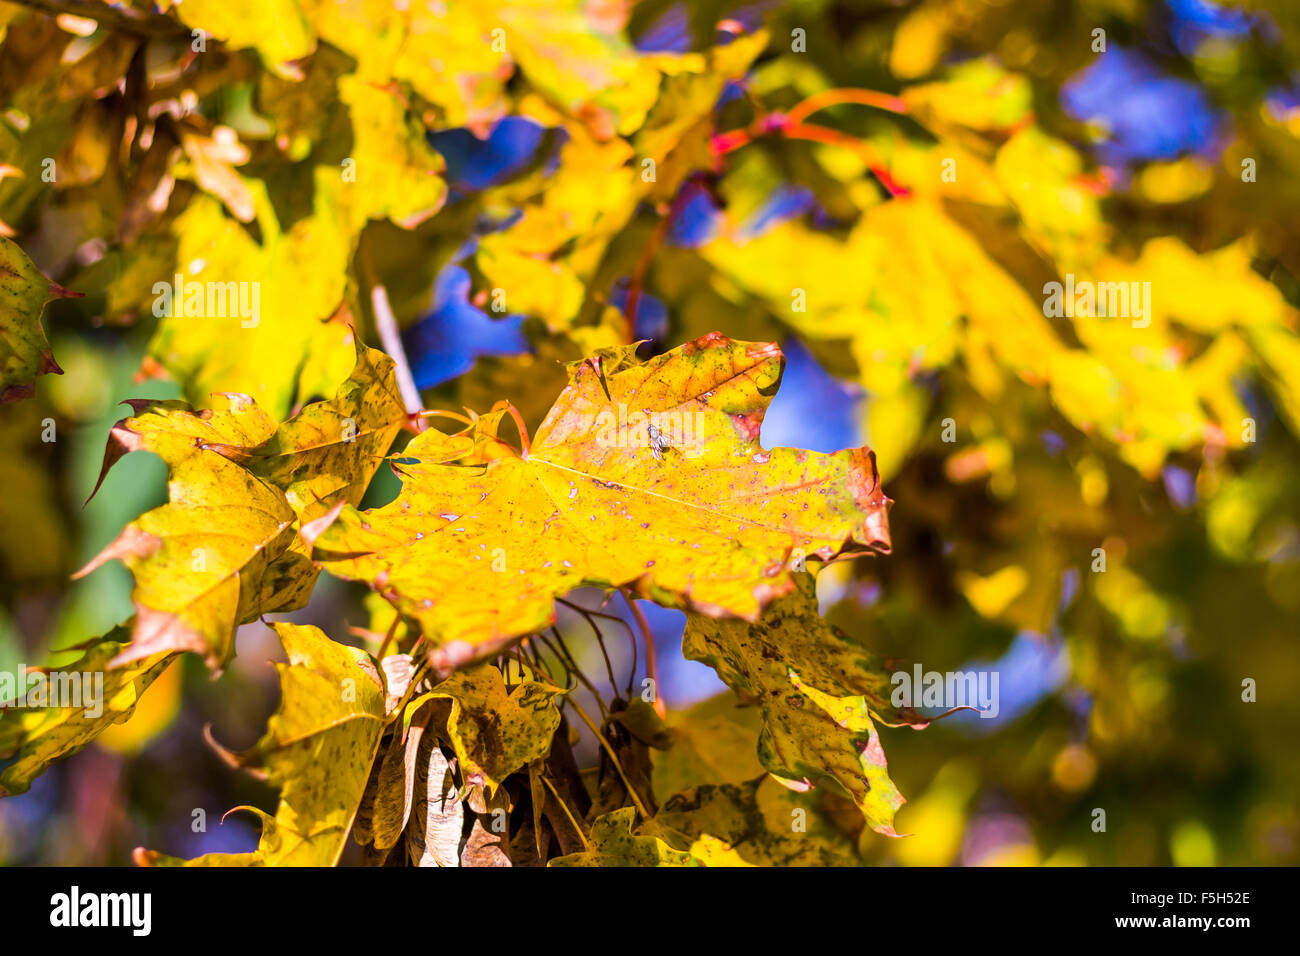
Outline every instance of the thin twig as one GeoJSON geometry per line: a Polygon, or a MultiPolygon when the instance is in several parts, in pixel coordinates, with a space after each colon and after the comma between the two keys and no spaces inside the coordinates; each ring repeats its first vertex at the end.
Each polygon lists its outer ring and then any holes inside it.
{"type": "MultiPolygon", "coordinates": [[[[541,634],[537,633],[532,636],[550,651],[557,662],[564,671],[564,691],[569,692],[578,687],[578,681],[566,660],[550,642],[541,634]]],[[[542,661],[540,650],[534,648],[534,654],[538,661],[542,661]]],[[[547,674],[554,682],[555,676],[547,666],[547,674]]]]}
{"type": "Polygon", "coordinates": [[[610,681],[611,690],[617,695],[617,681],[609,654],[603,639],[603,634],[591,615],[584,611],[582,616],[592,627],[606,667],[607,675],[610,681]]]}
{"type": "Polygon", "coordinates": [[[567,673],[571,673],[592,693],[604,719],[608,714],[608,710],[595,686],[580,669],[576,661],[563,642],[557,629],[553,628],[551,630],[560,646],[558,650],[549,640],[540,634],[536,635],[564,664],[567,673]]]}
{"type": "Polygon", "coordinates": [[[625,308],[626,324],[626,339],[628,343],[636,342],[635,325],[637,309],[648,270],[673,223],[685,207],[690,195],[690,188],[695,181],[692,177],[680,186],[667,214],[663,216],[646,245],[635,267],[629,285],[625,308]]]}
{"type": "Polygon", "coordinates": [[[779,135],[788,139],[805,140],[843,147],[857,152],[877,179],[891,196],[895,198],[908,195],[909,191],[894,180],[881,156],[871,144],[858,138],[831,128],[809,123],[792,123],[777,113],[747,128],[732,131],[713,137],[713,153],[720,157],[743,147],[763,135],[779,135]]]}
{"type": "Polygon", "coordinates": [[[610,759],[635,806],[645,819],[650,819],[651,815],[647,810],[645,806],[624,770],[612,746],[591,719],[570,696],[565,702],[566,706],[571,706],[578,715],[593,733],[610,759]]]}
{"type": "Polygon", "coordinates": [[[422,432],[428,427],[421,414],[424,407],[406,356],[398,324],[389,302],[386,290],[374,269],[367,249],[363,246],[360,252],[360,265],[366,281],[371,287],[371,306],[377,330],[384,350],[394,362],[396,379],[405,408],[415,431],[422,432]]]}
{"type": "Polygon", "coordinates": [[[661,719],[666,719],[666,708],[662,699],[657,663],[657,652],[655,646],[653,632],[647,620],[632,596],[625,588],[620,590],[629,608],[635,617],[642,634],[646,646],[647,662],[647,671],[654,687],[654,709],[661,719]]]}
{"type": "Polygon", "coordinates": [[[503,406],[515,422],[519,435],[521,443],[520,453],[522,458],[527,458],[530,451],[531,440],[527,426],[520,412],[510,401],[502,400],[493,408],[503,406]]]}
{"type": "Polygon", "coordinates": [[[383,639],[376,656],[376,660],[382,661],[387,649],[394,637],[398,627],[401,622],[401,615],[395,611],[394,620],[383,639]]]}
{"type": "Polygon", "coordinates": [[[631,650],[631,665],[627,687],[627,694],[631,697],[638,661],[638,650],[635,633],[625,619],[618,616],[587,608],[562,598],[557,598],[557,602],[583,614],[602,618],[617,623],[627,632],[629,638],[631,650]]]}
{"type": "Polygon", "coordinates": [[[570,823],[574,828],[582,842],[585,850],[590,851],[591,847],[584,832],[578,824],[574,816],[554,786],[546,776],[542,774],[541,778],[543,782],[555,798],[570,823]]]}
{"type": "Polygon", "coordinates": [[[469,426],[473,425],[474,421],[468,417],[459,413],[451,411],[438,409],[423,409],[417,414],[420,418],[443,417],[457,421],[469,426]]]}
{"type": "Polygon", "coordinates": [[[781,131],[786,138],[811,141],[840,146],[853,150],[859,154],[872,172],[893,198],[907,195],[909,191],[894,181],[883,159],[872,145],[860,139],[833,129],[813,124],[803,123],[786,127],[781,131]]]}
{"type": "Polygon", "coordinates": [[[877,108],[897,114],[905,114],[908,109],[906,101],[899,97],[872,90],[856,88],[836,88],[822,91],[809,96],[786,113],[786,120],[793,125],[801,124],[812,114],[822,109],[836,105],[849,103],[877,108]]]}

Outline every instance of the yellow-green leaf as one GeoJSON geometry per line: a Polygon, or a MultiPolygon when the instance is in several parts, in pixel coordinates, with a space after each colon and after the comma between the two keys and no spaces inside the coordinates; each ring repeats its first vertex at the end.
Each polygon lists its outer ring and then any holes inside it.
{"type": "Polygon", "coordinates": [[[758,741],[762,728],[762,713],[757,706],[741,706],[732,692],[725,691],[680,713],[670,713],[668,719],[673,737],[672,746],[666,750],[652,752],[654,794],[661,802],[676,794],[704,784],[741,784],[761,775],[764,769],[758,758],[758,741]]]}
{"type": "Polygon", "coordinates": [[[887,723],[923,725],[927,722],[913,711],[895,709],[889,702],[889,676],[871,656],[836,634],[819,616],[811,576],[803,576],[795,593],[775,603],[762,620],[754,624],[689,615],[682,645],[686,658],[710,664],[730,687],[762,708],[763,730],[759,740],[759,758],[770,773],[804,787],[824,777],[836,781],[850,794],[874,830],[892,836],[894,814],[904,801],[891,779],[871,714],[887,723]]]}
{"type": "Polygon", "coordinates": [[[258,849],[248,854],[210,854],[186,861],[143,850],[136,851],[137,862],[146,865],[223,866],[332,866],[338,861],[369,778],[384,724],[384,692],[376,667],[366,652],[334,642],[316,627],[281,623],[273,625],[289,657],[288,664],[277,664],[282,694],[280,707],[268,723],[267,732],[252,751],[239,757],[241,765],[264,772],[267,779],[281,788],[278,808],[274,818],[255,810],[264,825],[258,849]]]}
{"type": "Polygon", "coordinates": [[[270,422],[243,396],[228,396],[229,408],[197,416],[180,402],[141,403],[141,414],[115,425],[106,457],[106,467],[126,452],[142,449],[156,452],[169,468],[169,503],[141,515],[77,575],[84,576],[111,559],[120,559],[136,578],[132,598],[137,610],[132,641],[115,662],[119,664],[167,650],[191,650],[203,655],[211,668],[220,669],[233,656],[236,626],[269,611],[293,609],[304,604],[318,573],[306,557],[295,531],[297,520],[282,491],[206,445],[236,446],[266,430],[270,422]]]}
{"type": "Polygon", "coordinates": [[[411,707],[432,699],[451,700],[451,711],[447,724],[447,733],[456,755],[464,787],[482,787],[489,798],[507,776],[531,762],[547,755],[561,716],[555,699],[565,691],[544,681],[530,679],[508,687],[499,669],[490,665],[481,665],[455,674],[412,703],[411,707]]]}
{"type": "Polygon", "coordinates": [[[18,245],[0,235],[0,402],[12,401],[30,396],[33,392],[35,379],[45,373],[63,374],[52,354],[40,321],[45,302],[68,293],[44,277],[18,245]]]}
{"type": "Polygon", "coordinates": [[[142,516],[80,573],[87,573],[108,559],[121,558],[136,576],[137,636],[128,654],[144,654],[167,646],[204,653],[211,667],[222,667],[233,651],[233,628],[265,612],[294,609],[304,604],[318,573],[308,560],[296,531],[299,516],[309,520],[339,502],[358,503],[406,415],[395,382],[392,359],[356,341],[356,367],[331,400],[309,404],[294,418],[278,426],[248,395],[224,393],[225,408],[195,411],[182,401],[130,402],[137,414],[118,423],[111,432],[100,480],[124,454],[141,449],[155,452],[169,464],[171,503],[142,516]]]}
{"type": "Polygon", "coordinates": [[[819,811],[809,793],[795,793],[769,777],[740,784],[706,785],[671,797],[642,831],[655,834],[709,866],[850,866],[861,865],[854,838],[833,828],[819,811]]]}
{"type": "Polygon", "coordinates": [[[79,706],[11,706],[20,695],[6,683],[7,674],[0,677],[0,729],[0,797],[26,792],[33,779],[45,771],[51,763],[76,752],[112,725],[125,721],[133,714],[137,701],[174,658],[174,652],[163,651],[122,664],[112,663],[126,645],[131,629],[124,624],[90,646],[77,662],[45,670],[44,686],[77,695],[69,698],[79,706]]]}
{"type": "Polygon", "coordinates": [[[320,515],[341,501],[357,505],[407,416],[396,382],[393,360],[382,352],[362,345],[357,339],[355,368],[331,400],[311,403],[277,429],[260,446],[248,450],[247,461],[250,470],[284,490],[290,504],[304,522],[320,515]]]}
{"type": "Polygon", "coordinates": [[[636,817],[636,809],[628,807],[605,814],[594,821],[588,839],[590,847],[582,852],[559,857],[548,862],[548,866],[561,867],[686,867],[704,865],[688,853],[675,850],[662,840],[652,835],[635,835],[632,830],[636,817]]]}

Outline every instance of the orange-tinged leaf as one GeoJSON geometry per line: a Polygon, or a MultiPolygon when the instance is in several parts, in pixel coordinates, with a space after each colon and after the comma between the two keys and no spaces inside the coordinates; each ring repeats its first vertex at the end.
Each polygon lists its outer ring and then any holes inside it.
{"type": "Polygon", "coordinates": [[[736,342],[714,333],[645,362],[637,361],[634,347],[611,348],[570,366],[570,381],[524,454],[472,465],[447,463],[453,437],[429,431],[413,440],[395,465],[406,480],[398,500],[364,514],[348,506],[322,534],[312,527],[313,558],[334,575],[367,582],[420,625],[434,645],[434,665],[447,670],[489,655],[519,637],[547,626],[554,618],[555,598],[581,585],[635,586],[648,597],[713,615],[756,619],[766,603],[791,589],[791,560],[889,548],[887,505],[871,450],[862,448],[828,454],[785,448],[765,450],[758,441],[763,415],[779,383],[784,358],[776,345],[736,342]]]}
{"type": "Polygon", "coordinates": [[[169,465],[169,502],[138,517],[76,576],[85,576],[109,560],[120,559],[132,572],[136,582],[131,598],[137,610],[132,642],[114,661],[119,664],[167,649],[196,651],[216,670],[233,657],[235,627],[266,612],[303,606],[317,573],[302,553],[295,529],[296,517],[281,491],[185,432],[208,430],[217,444],[234,445],[267,422],[243,396],[234,396],[230,409],[196,417],[180,402],[149,403],[139,416],[115,425],[105,458],[107,466],[127,452],[139,449],[154,451],[169,465]]]}
{"type": "Polygon", "coordinates": [[[247,394],[223,393],[226,408],[195,410],[182,401],[132,402],[136,415],[116,424],[111,433],[99,482],[115,462],[130,451],[147,450],[158,454],[170,466],[169,503],[140,517],[81,572],[83,576],[111,558],[120,558],[136,576],[137,633],[123,660],[165,648],[192,650],[204,655],[211,667],[221,668],[233,653],[235,627],[264,613],[303,606],[319,572],[308,562],[296,530],[300,516],[309,520],[339,503],[358,503],[406,414],[395,384],[392,359],[356,341],[356,367],[331,400],[309,404],[296,417],[278,426],[247,394]]]}

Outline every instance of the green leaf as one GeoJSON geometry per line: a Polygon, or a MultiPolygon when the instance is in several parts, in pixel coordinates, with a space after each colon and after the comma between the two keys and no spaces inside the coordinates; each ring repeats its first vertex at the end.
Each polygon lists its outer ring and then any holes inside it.
{"type": "Polygon", "coordinates": [[[675,850],[661,839],[651,835],[637,835],[631,830],[636,818],[636,809],[627,807],[606,814],[596,819],[592,826],[589,838],[590,847],[582,852],[551,859],[547,866],[560,867],[685,867],[704,865],[688,853],[675,850]]]}
{"type": "Polygon", "coordinates": [[[775,780],[766,778],[739,784],[705,785],[671,797],[642,831],[658,835],[671,846],[689,853],[709,866],[854,866],[862,864],[853,838],[830,825],[820,813],[811,794],[794,793],[775,780]]]}
{"type": "Polygon", "coordinates": [[[758,758],[758,740],[763,727],[761,710],[756,706],[741,706],[733,692],[724,692],[695,705],[685,712],[669,714],[669,724],[673,738],[672,747],[652,753],[654,793],[661,801],[673,795],[703,784],[741,784],[762,774],[765,770],[758,758]]]}

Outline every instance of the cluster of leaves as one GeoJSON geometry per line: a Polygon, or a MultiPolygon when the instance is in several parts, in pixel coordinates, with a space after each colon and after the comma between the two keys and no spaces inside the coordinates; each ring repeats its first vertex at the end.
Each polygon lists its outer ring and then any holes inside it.
{"type": "MultiPolygon", "coordinates": [[[[631,807],[651,826],[648,747],[672,737],[648,702],[616,699],[594,732],[610,764],[590,802],[567,745],[550,668],[540,658],[508,686],[498,665],[479,663],[517,645],[527,650],[555,620],[557,599],[582,584],[629,587],[692,610],[689,645],[741,692],[762,702],[761,752],[766,769],[800,787],[821,776],[841,784],[873,828],[889,834],[901,799],[889,777],[871,714],[902,719],[886,706],[884,671],[822,625],[817,641],[799,633],[819,618],[809,583],[792,590],[804,558],[825,561],[872,547],[888,551],[887,506],[869,450],[827,454],[760,447],[756,438],[783,364],[779,349],[710,336],[642,363],[634,345],[608,349],[570,367],[571,380],[533,440],[516,452],[498,436],[504,405],[452,435],[428,428],[407,445],[396,465],[405,480],[398,500],[361,513],[355,506],[405,418],[390,358],[358,344],[356,367],[333,400],[311,403],[278,427],[247,395],[225,394],[226,408],[195,411],[183,402],[142,402],[111,433],[104,470],[131,451],[149,450],[169,464],[169,502],[134,521],[85,570],[118,558],[136,577],[129,644],[117,632],[89,649],[81,667],[107,666],[110,683],[141,694],[176,652],[196,651],[216,670],[231,659],[237,625],[305,604],[320,569],[368,583],[398,610],[378,658],[334,643],[315,627],[276,625],[290,662],[281,668],[282,704],[257,749],[233,759],[281,787],[281,811],[263,818],[262,843],[253,855],[202,857],[195,863],[334,864],[359,812],[357,835],[383,862],[400,841],[414,862],[458,863],[466,805],[475,813],[466,852],[488,853],[480,818],[502,809],[495,832],[524,840],[541,862],[578,844],[608,862],[659,844],[647,836],[617,850],[587,843],[616,822],[612,842],[636,820],[608,815],[631,807]],[[627,420],[607,435],[592,425],[621,407],[694,417],[695,455],[653,453],[627,420]],[[711,625],[711,616],[757,622],[766,603],[789,594],[774,623],[711,625]],[[529,800],[505,800],[504,784],[527,771],[529,800]],[[525,817],[531,803],[532,827],[506,830],[506,814],[525,817]],[[802,617],[782,634],[782,615],[802,617]]],[[[17,710],[5,750],[18,758],[0,777],[6,792],[19,792],[47,765],[126,714],[116,706],[93,718],[30,707],[17,710]]],[[[504,859],[529,860],[517,846],[504,859]]]]}
{"type": "MultiPolygon", "coordinates": [[[[275,0],[253,6],[186,0],[185,4],[0,5],[0,220],[3,359],[4,435],[26,451],[40,434],[36,377],[59,369],[39,322],[146,331],[142,375],[174,379],[184,401],[142,401],[112,430],[103,470],[138,449],[167,463],[169,502],[138,517],[84,571],[116,558],[134,575],[134,620],[89,646],[80,667],[108,669],[113,704],[93,722],[51,710],[0,715],[1,788],[12,793],[130,710],[177,652],[195,651],[217,672],[231,661],[240,624],[305,606],[321,569],[381,594],[368,654],[309,627],[275,625],[287,653],[281,707],[258,746],[230,759],[281,788],[255,854],[196,862],[335,863],[350,830],[375,864],[856,862],[872,831],[891,834],[902,797],[888,775],[876,727],[925,722],[888,704],[886,667],[849,636],[959,661],[1020,630],[1067,642],[1097,748],[1146,734],[1162,705],[1124,688],[1162,683],[1182,642],[1220,644],[1194,575],[1176,596],[1167,563],[1181,512],[1156,479],[1194,471],[1203,572],[1234,565],[1275,603],[1295,573],[1263,569],[1286,545],[1297,503],[1287,481],[1300,421],[1296,216],[1259,229],[1267,210],[1300,208],[1293,183],[1268,194],[1236,175],[1245,156],[1274,173],[1294,168],[1295,132],[1254,117],[1214,166],[1191,157],[1149,166],[1130,184],[1065,137],[1086,138],[1037,95],[1095,57],[1084,13],[1066,57],[1035,57],[1059,17],[938,0],[892,10],[853,40],[797,3],[757,25],[704,2],[686,23],[689,51],[645,52],[629,41],[666,7],[558,2],[447,4],[275,0]],[[688,611],[683,652],[712,666],[734,693],[671,720],[629,688],[587,715],[569,687],[589,683],[553,623],[566,595],[581,585],[621,589],[688,611]],[[464,270],[475,306],[499,296],[523,322],[527,354],[487,356],[434,392],[474,410],[452,434],[414,418],[404,372],[366,340],[398,352],[385,314],[411,330],[444,269],[464,270]],[[758,435],[783,362],[774,341],[791,337],[867,395],[862,427],[877,453],[763,450],[758,435]],[[543,130],[539,147],[505,175],[472,178],[436,146],[447,129],[487,136],[509,118],[543,130]],[[1147,322],[1093,314],[1046,315],[1040,290],[1065,276],[1153,286],[1147,322]],[[257,285],[257,321],[155,313],[156,282],[257,285]],[[618,409],[694,415],[699,447],[654,449],[618,409]],[[889,562],[837,562],[820,575],[848,597],[823,618],[803,567],[891,545],[882,477],[897,500],[889,562]],[[403,482],[395,501],[361,509],[385,456],[403,482]],[[601,746],[594,776],[579,769],[571,715],[601,746]],[[774,215],[770,197],[797,184],[806,198],[799,215],[774,215]],[[687,236],[682,224],[704,209],[708,234],[687,236]],[[508,415],[518,424],[517,448],[497,434],[508,415]],[[605,411],[620,423],[611,437],[592,428],[605,411]],[[669,315],[662,328],[648,322],[652,296],[669,315]],[[881,584],[886,603],[855,600],[881,584]]],[[[45,582],[67,570],[55,490],[39,482],[40,458],[14,454],[19,505],[4,556],[7,583],[45,582]]],[[[565,604],[602,640],[607,608],[565,604]]]]}

